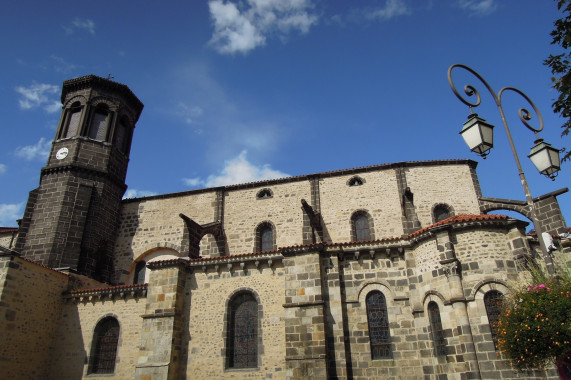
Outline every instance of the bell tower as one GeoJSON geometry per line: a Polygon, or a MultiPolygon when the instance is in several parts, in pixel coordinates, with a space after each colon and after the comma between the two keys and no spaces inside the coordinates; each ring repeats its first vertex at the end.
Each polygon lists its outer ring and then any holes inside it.
{"type": "Polygon", "coordinates": [[[108,281],[112,273],[112,254],[119,221],[122,196],[127,188],[125,181],[133,132],[144,105],[125,85],[93,75],[89,75],[64,81],[61,98],[63,106],[62,112],[47,164],[41,171],[40,186],[31,191],[21,224],[15,249],[25,257],[52,268],[69,268],[89,277],[102,281],[108,281]]]}

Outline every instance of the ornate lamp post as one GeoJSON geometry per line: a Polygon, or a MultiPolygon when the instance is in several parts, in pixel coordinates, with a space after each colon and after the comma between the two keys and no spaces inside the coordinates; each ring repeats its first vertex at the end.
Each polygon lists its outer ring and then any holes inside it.
{"type": "Polygon", "coordinates": [[[521,91],[512,87],[503,87],[497,95],[488,83],[475,71],[467,66],[460,64],[453,64],[448,70],[448,80],[454,94],[465,104],[470,107],[470,114],[460,133],[471,150],[477,153],[485,159],[493,145],[493,126],[473,112],[472,108],[480,105],[481,101],[479,92],[472,86],[468,84],[464,86],[464,92],[469,97],[476,96],[475,102],[470,102],[461,96],[453,83],[451,75],[453,69],[457,67],[467,70],[479,79],[486,87],[494,99],[499,110],[517,167],[526,198],[527,204],[531,213],[531,219],[534,224],[540,246],[546,265],[549,274],[554,274],[555,270],[552,259],[546,247],[542,234],[542,229],[537,217],[537,212],[523,171],[513,141],[504,113],[501,101],[501,97],[504,91],[513,91],[522,96],[533,108],[538,117],[540,126],[536,129],[528,123],[532,116],[526,108],[519,108],[519,118],[527,128],[535,133],[536,141],[528,156],[540,172],[553,180],[560,169],[559,151],[538,137],[538,133],[543,130],[543,119],[535,104],[521,91]]]}

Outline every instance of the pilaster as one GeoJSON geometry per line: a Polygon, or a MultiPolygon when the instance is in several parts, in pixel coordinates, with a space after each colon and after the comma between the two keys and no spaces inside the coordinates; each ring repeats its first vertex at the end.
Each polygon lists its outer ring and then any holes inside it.
{"type": "Polygon", "coordinates": [[[138,360],[135,372],[135,379],[139,380],[172,379],[178,379],[183,353],[183,332],[185,319],[183,313],[185,295],[184,291],[187,271],[185,262],[180,260],[170,260],[150,263],[148,267],[151,271],[148,288],[147,301],[143,322],[138,360]]]}

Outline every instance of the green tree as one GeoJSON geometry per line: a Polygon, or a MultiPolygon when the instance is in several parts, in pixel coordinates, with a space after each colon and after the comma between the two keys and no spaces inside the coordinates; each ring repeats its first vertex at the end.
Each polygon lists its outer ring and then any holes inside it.
{"type": "MultiPolygon", "coordinates": [[[[562,136],[569,135],[571,128],[571,53],[569,50],[571,46],[571,0],[559,0],[557,5],[558,9],[562,11],[564,17],[554,22],[555,28],[551,33],[552,39],[552,44],[561,46],[565,52],[560,54],[555,55],[551,54],[543,63],[550,68],[553,75],[553,86],[560,94],[552,105],[554,112],[560,114],[564,119],[562,136]]],[[[571,150],[564,150],[563,160],[571,160],[571,150]]]]}

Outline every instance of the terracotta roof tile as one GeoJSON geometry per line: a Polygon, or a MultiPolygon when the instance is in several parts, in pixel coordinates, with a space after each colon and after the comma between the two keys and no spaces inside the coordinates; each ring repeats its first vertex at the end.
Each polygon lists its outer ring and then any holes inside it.
{"type": "Polygon", "coordinates": [[[421,234],[435,227],[443,225],[462,223],[469,222],[483,221],[498,220],[507,220],[508,216],[503,215],[489,214],[480,214],[482,215],[474,214],[460,214],[448,218],[438,222],[414,232],[408,236],[410,238],[421,234]]]}

